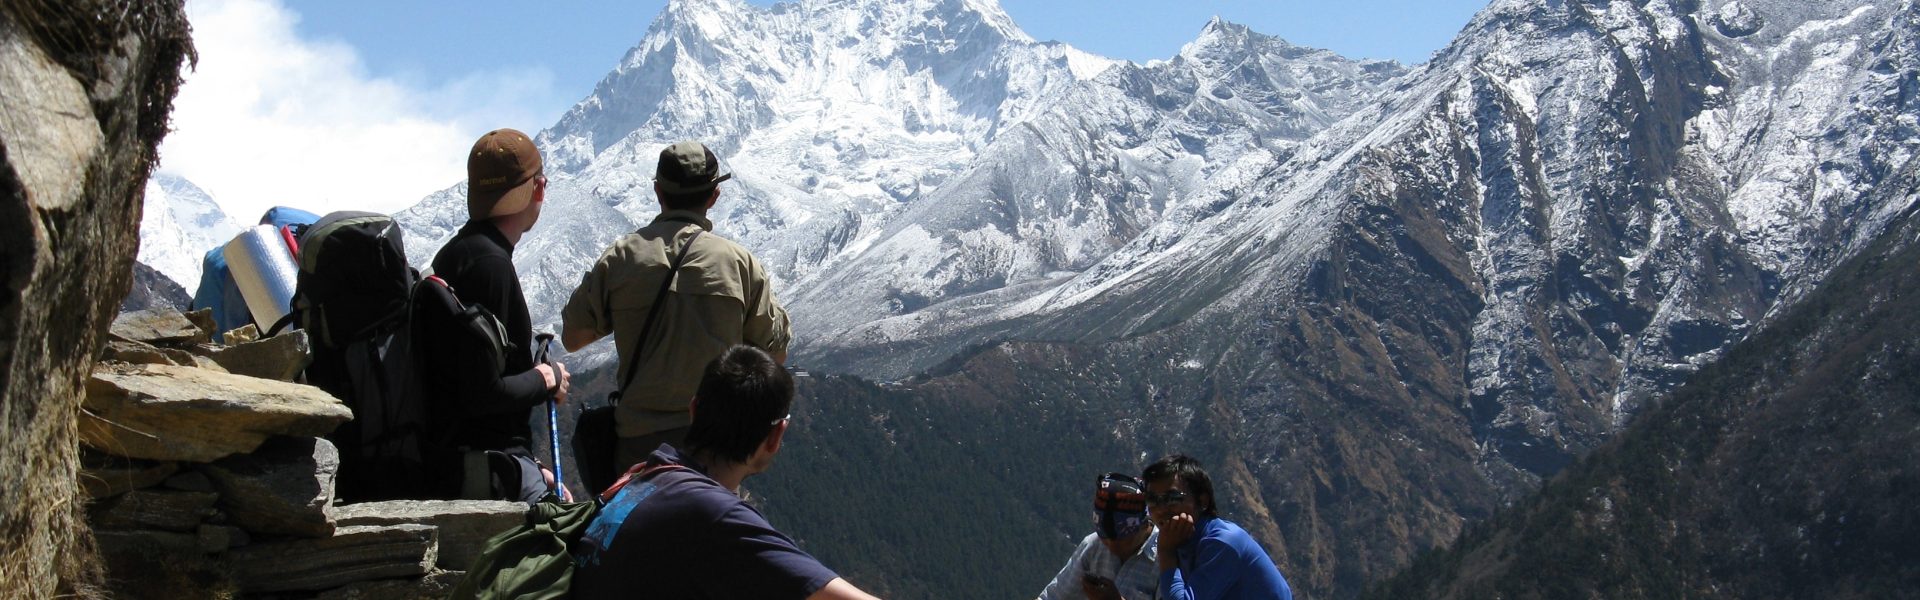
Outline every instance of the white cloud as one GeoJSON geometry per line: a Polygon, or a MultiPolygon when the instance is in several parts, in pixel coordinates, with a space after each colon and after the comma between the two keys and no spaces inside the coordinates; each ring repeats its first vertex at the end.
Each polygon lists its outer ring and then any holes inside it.
{"type": "Polygon", "coordinates": [[[553,76],[541,67],[450,74],[435,88],[412,86],[368,73],[354,48],[336,41],[303,39],[294,31],[299,16],[276,0],[191,0],[187,7],[199,56],[198,67],[187,73],[172,114],[172,130],[161,147],[161,169],[184,177],[208,191],[237,222],[250,223],[272,205],[289,205],[322,214],[336,210],[398,211],[465,178],[464,153],[481,133],[497,127],[515,127],[531,133],[546,125],[535,107],[552,94],[553,76]]]}

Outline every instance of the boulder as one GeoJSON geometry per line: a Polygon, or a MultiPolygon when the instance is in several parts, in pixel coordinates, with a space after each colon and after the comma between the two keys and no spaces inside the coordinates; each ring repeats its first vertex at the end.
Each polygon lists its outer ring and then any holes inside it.
{"type": "Polygon", "coordinates": [[[137,245],[141,195],[168,126],[168,111],[180,81],[180,67],[193,48],[182,1],[61,0],[57,2],[5,2],[0,18],[0,282],[0,440],[0,598],[47,598],[103,589],[106,584],[87,533],[82,486],[74,482],[80,467],[75,421],[84,397],[83,390],[120,300],[129,290],[137,245]]]}
{"type": "Polygon", "coordinates": [[[438,566],[443,569],[464,570],[474,561],[487,539],[525,523],[528,506],[523,502],[483,500],[398,500],[341,505],[333,508],[332,513],[339,526],[353,526],[407,524],[422,524],[436,526],[439,531],[439,551],[438,566]]]}
{"type": "Polygon", "coordinates": [[[179,470],[178,462],[123,461],[119,464],[84,467],[80,472],[80,482],[88,497],[96,500],[108,498],[134,490],[155,486],[165,481],[179,470]]]}
{"type": "Polygon", "coordinates": [[[97,530],[149,529],[180,532],[196,531],[218,498],[214,493],[162,490],[134,490],[98,503],[89,509],[90,521],[97,530]]]}
{"type": "Polygon", "coordinates": [[[230,551],[228,557],[234,578],[243,592],[249,593],[326,590],[357,582],[422,576],[430,571],[436,556],[436,528],[423,525],[393,525],[385,526],[341,527],[329,538],[258,542],[230,551]]]}
{"type": "Polygon", "coordinates": [[[350,410],[337,399],[314,387],[177,366],[149,365],[108,365],[96,370],[89,382],[79,430],[83,444],[107,453],[134,458],[210,462],[229,455],[251,452],[270,436],[319,437],[353,417],[350,410]]]}
{"type": "Polygon", "coordinates": [[[181,315],[191,322],[210,340],[218,331],[218,327],[211,308],[202,308],[186,312],[181,315]]]}
{"type": "Polygon", "coordinates": [[[312,359],[306,331],[294,330],[264,340],[252,341],[226,346],[216,346],[208,357],[232,374],[284,381],[291,381],[303,371],[312,359]]]}
{"type": "Polygon", "coordinates": [[[319,594],[315,600],[436,600],[448,598],[463,576],[465,572],[451,571],[435,571],[418,578],[373,581],[351,584],[319,594]]]}
{"type": "Polygon", "coordinates": [[[157,349],[175,365],[199,368],[222,373],[227,373],[226,369],[218,363],[207,357],[195,354],[187,350],[175,348],[161,348],[157,349]]]}
{"type": "Polygon", "coordinates": [[[220,495],[219,507],[228,515],[228,522],[256,533],[283,534],[310,537],[324,537],[334,534],[334,520],[329,514],[339,462],[339,453],[330,441],[316,438],[276,437],[263,444],[254,453],[227,457],[201,468],[220,495]]]}
{"type": "Polygon", "coordinates": [[[218,337],[222,344],[233,345],[259,340],[260,335],[260,330],[253,324],[249,323],[226,332],[218,337]]]}
{"type": "Polygon", "coordinates": [[[110,340],[102,354],[102,359],[112,361],[133,364],[148,364],[177,365],[167,353],[156,347],[145,343],[114,340],[110,340]]]}
{"type": "Polygon", "coordinates": [[[210,341],[210,334],[184,315],[175,310],[160,308],[121,314],[113,321],[109,331],[112,336],[120,340],[158,345],[179,345],[203,343],[210,341]]]}

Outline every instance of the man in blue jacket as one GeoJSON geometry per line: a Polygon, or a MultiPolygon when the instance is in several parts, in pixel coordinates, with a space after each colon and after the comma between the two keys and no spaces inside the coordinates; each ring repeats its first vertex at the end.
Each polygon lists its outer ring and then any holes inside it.
{"type": "Polygon", "coordinates": [[[1157,559],[1160,571],[1160,598],[1168,600],[1266,599],[1292,600],[1290,587],[1265,550],[1242,528],[1217,516],[1211,480],[1197,460],[1184,455],[1171,455],[1152,464],[1143,471],[1150,513],[1159,531],[1157,559]]]}

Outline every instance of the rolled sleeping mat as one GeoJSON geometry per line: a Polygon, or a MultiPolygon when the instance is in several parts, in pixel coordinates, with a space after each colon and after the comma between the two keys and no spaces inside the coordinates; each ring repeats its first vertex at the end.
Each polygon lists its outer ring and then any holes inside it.
{"type": "Polygon", "coordinates": [[[290,305],[296,287],[298,268],[276,227],[271,225],[257,225],[238,235],[224,247],[223,254],[226,259],[232,279],[240,290],[255,324],[263,328],[271,325],[290,312],[290,305]]]}

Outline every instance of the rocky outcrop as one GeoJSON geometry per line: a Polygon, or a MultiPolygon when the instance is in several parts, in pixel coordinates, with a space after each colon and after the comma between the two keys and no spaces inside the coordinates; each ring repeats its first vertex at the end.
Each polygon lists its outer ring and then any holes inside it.
{"type": "Polygon", "coordinates": [[[85,447],[83,487],[96,502],[89,513],[106,558],[108,590],[121,597],[146,597],[163,588],[169,597],[276,594],[393,600],[444,597],[488,539],[525,521],[526,505],[514,501],[401,501],[335,506],[335,483],[341,452],[323,436],[352,416],[340,401],[311,386],[268,378],[294,379],[310,360],[304,332],[289,332],[262,340],[250,325],[218,337],[227,343],[211,342],[214,325],[203,311],[183,315],[162,309],[124,315],[100,355],[80,428],[85,447]]]}
{"type": "Polygon", "coordinates": [[[0,7],[0,157],[0,415],[0,489],[7,490],[7,501],[0,504],[0,528],[7,536],[0,548],[0,598],[42,598],[96,588],[100,581],[79,500],[76,419],[84,383],[105,330],[128,289],[143,187],[167,127],[167,113],[180,80],[180,67],[192,51],[182,3],[178,0],[141,2],[5,0],[0,7]]]}
{"type": "Polygon", "coordinates": [[[192,300],[191,294],[177,283],[159,271],[143,263],[135,262],[130,291],[122,301],[119,309],[121,313],[159,308],[184,311],[188,309],[192,300]]]}
{"type": "Polygon", "coordinates": [[[1424,555],[1400,575],[1373,587],[1371,598],[1771,598],[1775,597],[1884,598],[1909,596],[1920,570],[1920,512],[1920,464],[1913,460],[1920,438],[1920,254],[1920,164],[1909,160],[1903,173],[1875,193],[1907,199],[1896,223],[1861,255],[1838,266],[1825,284],[1766,330],[1730,349],[1725,360],[1703,370],[1608,444],[1575,464],[1534,494],[1466,532],[1452,547],[1424,555]]]}
{"type": "Polygon", "coordinates": [[[0,532],[0,598],[100,597],[137,598],[230,597],[246,590],[325,590],[348,584],[345,597],[382,598],[422,597],[448,588],[458,575],[434,570],[437,528],[414,524],[332,530],[324,521],[331,499],[329,466],[338,454],[316,438],[352,416],[341,403],[312,388],[248,375],[290,380],[304,358],[304,339],[274,337],[254,347],[211,347],[211,320],[162,310],[132,315],[108,332],[119,304],[128,295],[143,191],[190,45],[182,1],[0,0],[0,193],[0,429],[0,532]],[[263,513],[303,525],[277,534],[246,529],[263,513]],[[239,459],[271,438],[266,455],[239,459]],[[280,453],[279,444],[308,451],[280,453]]]}
{"type": "Polygon", "coordinates": [[[81,441],[93,448],[131,458],[209,462],[233,454],[251,452],[272,435],[315,437],[329,433],[353,415],[339,400],[314,387],[175,366],[149,365],[125,366],[113,365],[96,372],[87,389],[86,413],[80,421],[81,441]]]}

